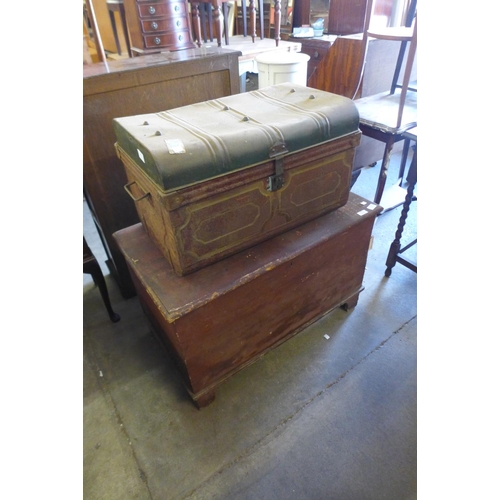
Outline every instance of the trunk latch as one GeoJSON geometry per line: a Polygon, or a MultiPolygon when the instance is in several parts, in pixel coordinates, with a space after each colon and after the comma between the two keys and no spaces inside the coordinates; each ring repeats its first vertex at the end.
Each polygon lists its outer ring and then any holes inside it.
{"type": "Polygon", "coordinates": [[[284,171],[283,167],[284,157],[288,152],[284,143],[277,143],[271,148],[270,153],[270,158],[274,159],[274,175],[268,176],[268,180],[267,191],[276,191],[283,187],[284,183],[284,171]]]}

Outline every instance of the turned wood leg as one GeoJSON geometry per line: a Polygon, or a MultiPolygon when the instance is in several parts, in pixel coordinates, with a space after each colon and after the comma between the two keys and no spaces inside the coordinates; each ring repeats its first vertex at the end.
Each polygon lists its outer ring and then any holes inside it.
{"type": "Polygon", "coordinates": [[[223,22],[221,13],[221,9],[220,5],[217,4],[217,0],[213,0],[214,14],[214,21],[217,41],[218,47],[222,47],[222,30],[223,32],[222,24],[223,22]]]}
{"type": "Polygon", "coordinates": [[[401,161],[399,173],[398,177],[399,181],[399,185],[401,186],[403,182],[404,173],[408,156],[409,151],[410,139],[405,139],[404,142],[401,161]]]}
{"type": "Polygon", "coordinates": [[[281,0],[275,0],[275,20],[274,18],[275,25],[274,23],[275,29],[275,37],[276,47],[278,47],[280,38],[281,15],[281,0]]]}
{"type": "Polygon", "coordinates": [[[388,277],[392,274],[392,269],[395,265],[397,261],[397,257],[401,248],[401,239],[408,214],[413,197],[414,190],[417,179],[416,165],[417,163],[417,151],[415,149],[408,175],[408,181],[409,183],[398,225],[395,235],[395,238],[390,247],[386,262],[386,266],[385,276],[388,277]]]}
{"type": "Polygon", "coordinates": [[[391,135],[391,137],[386,144],[380,172],[374,200],[375,203],[379,204],[382,197],[385,185],[387,178],[387,174],[389,166],[391,156],[393,148],[395,141],[395,137],[391,135]]]}
{"type": "Polygon", "coordinates": [[[253,0],[249,0],[249,6],[250,28],[250,34],[252,38],[252,42],[256,41],[255,40],[256,34],[256,18],[255,1],[253,0]]]}
{"type": "Polygon", "coordinates": [[[193,1],[192,6],[192,24],[193,24],[195,40],[198,47],[201,47],[201,27],[199,7],[199,3],[193,1]]]}

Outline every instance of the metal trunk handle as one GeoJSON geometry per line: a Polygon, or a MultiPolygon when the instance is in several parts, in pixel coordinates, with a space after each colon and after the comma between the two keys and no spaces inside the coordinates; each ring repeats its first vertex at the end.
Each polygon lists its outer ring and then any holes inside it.
{"type": "Polygon", "coordinates": [[[125,190],[133,200],[135,202],[137,202],[145,198],[151,194],[148,192],[141,196],[137,198],[135,197],[134,196],[130,190],[129,187],[136,183],[136,181],[132,181],[125,185],[124,188],[125,190]]]}

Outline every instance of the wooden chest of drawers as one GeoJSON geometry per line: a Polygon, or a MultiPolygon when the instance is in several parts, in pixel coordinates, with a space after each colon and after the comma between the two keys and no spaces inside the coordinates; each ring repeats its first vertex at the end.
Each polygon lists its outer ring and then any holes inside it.
{"type": "Polygon", "coordinates": [[[124,2],[131,42],[131,49],[134,55],[191,48],[195,47],[192,37],[187,0],[125,0],[124,2]]]}

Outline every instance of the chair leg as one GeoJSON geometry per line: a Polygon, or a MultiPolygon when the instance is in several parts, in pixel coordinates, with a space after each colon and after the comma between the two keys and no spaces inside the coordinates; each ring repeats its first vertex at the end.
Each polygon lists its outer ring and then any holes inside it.
{"type": "Polygon", "coordinates": [[[398,225],[395,235],[395,237],[390,247],[386,262],[386,266],[385,276],[388,277],[392,274],[392,269],[395,265],[401,249],[401,239],[408,214],[413,197],[414,190],[417,180],[417,165],[416,152],[410,166],[410,170],[408,174],[408,179],[409,183],[398,225]]]}
{"type": "Polygon", "coordinates": [[[242,0],[242,11],[243,31],[243,36],[246,37],[247,37],[247,17],[246,0],[242,0]]]}
{"type": "Polygon", "coordinates": [[[264,4],[263,0],[259,0],[259,14],[260,34],[260,38],[263,39],[264,39],[264,4]]]}
{"type": "Polygon", "coordinates": [[[255,42],[256,32],[256,17],[255,0],[250,0],[249,3],[249,7],[250,29],[250,35],[252,39],[252,42],[255,42]]]}
{"type": "Polygon", "coordinates": [[[374,200],[375,203],[380,204],[387,178],[387,174],[391,156],[395,141],[395,137],[391,137],[386,143],[380,172],[374,200]]]}
{"type": "MultiPolygon", "coordinates": [[[[215,30],[217,41],[218,47],[222,47],[222,36],[223,26],[222,11],[221,7],[216,4],[214,4],[213,13],[213,19],[215,26],[215,30]]],[[[212,23],[210,23],[210,26],[212,26],[212,23]]]]}
{"type": "Polygon", "coordinates": [[[208,28],[209,38],[210,42],[213,42],[214,37],[213,28],[213,21],[214,23],[213,17],[213,13],[212,6],[210,3],[206,3],[205,5],[204,3],[207,12],[208,18],[208,28]]]}
{"type": "Polygon", "coordinates": [[[92,260],[85,263],[84,268],[84,272],[91,275],[94,282],[98,287],[105,306],[109,316],[112,322],[117,322],[121,319],[119,315],[113,311],[110,300],[105,280],[100,267],[97,260],[92,260]]]}
{"type": "Polygon", "coordinates": [[[207,18],[206,5],[207,4],[203,3],[199,6],[200,15],[201,33],[201,37],[200,42],[202,39],[204,43],[207,43],[207,18]]]}
{"type": "Polygon", "coordinates": [[[191,6],[191,15],[195,41],[198,47],[201,47],[202,43],[201,27],[200,14],[200,7],[198,2],[193,2],[191,6]]]}
{"type": "Polygon", "coordinates": [[[118,54],[121,55],[121,48],[117,31],[116,23],[114,15],[114,11],[108,10],[109,14],[114,38],[117,49],[118,54]]]}
{"type": "Polygon", "coordinates": [[[127,48],[127,52],[129,57],[132,57],[130,42],[128,34],[126,18],[125,9],[123,4],[119,4],[119,11],[123,29],[124,33],[124,36],[127,48]]]}
{"type": "Polygon", "coordinates": [[[223,2],[222,4],[224,23],[224,31],[225,41],[226,45],[229,45],[229,34],[228,11],[228,7],[227,2],[223,2]]]}
{"type": "Polygon", "coordinates": [[[404,173],[406,166],[408,156],[410,141],[409,139],[405,139],[404,142],[401,161],[399,173],[398,177],[399,181],[399,185],[401,186],[403,182],[404,173]]]}

